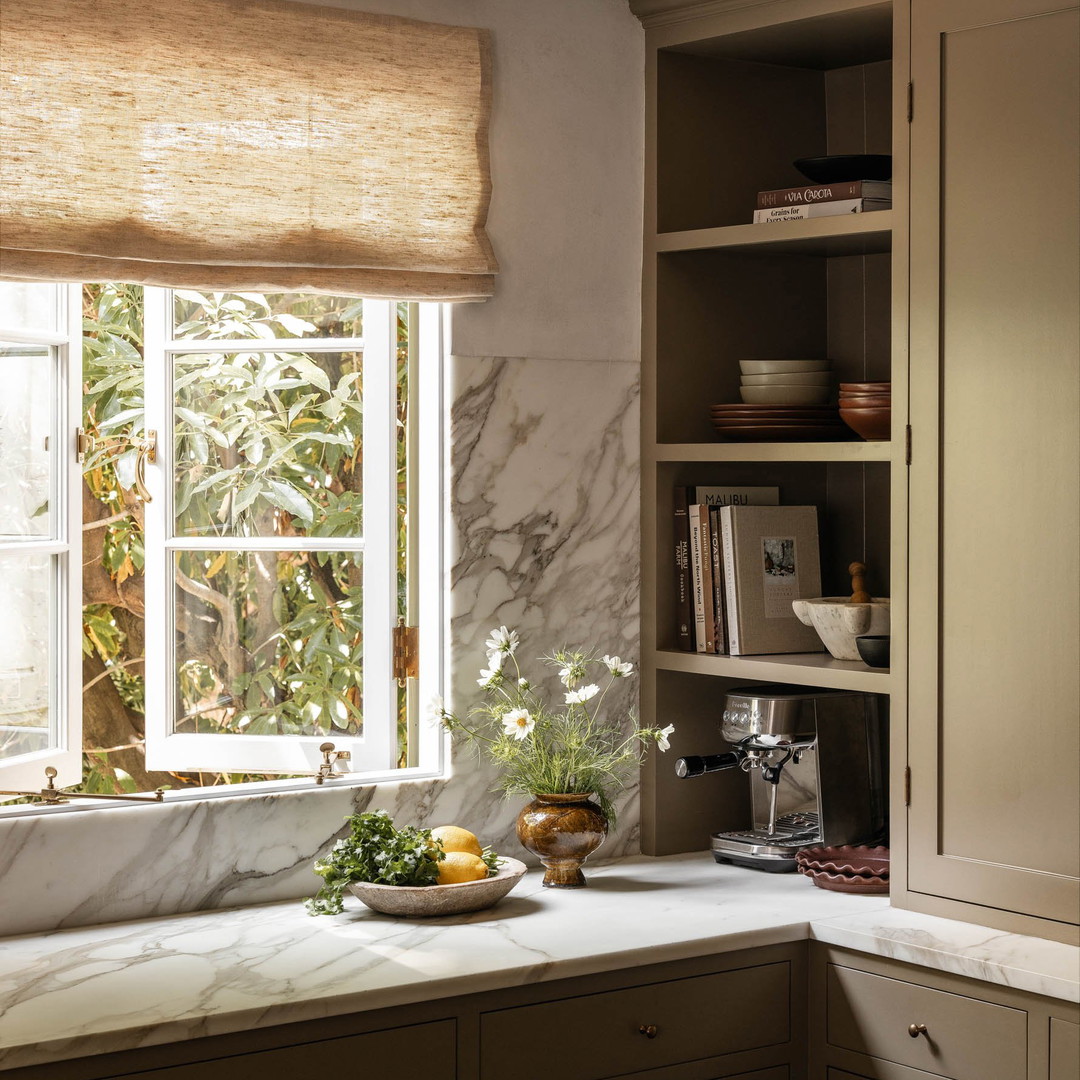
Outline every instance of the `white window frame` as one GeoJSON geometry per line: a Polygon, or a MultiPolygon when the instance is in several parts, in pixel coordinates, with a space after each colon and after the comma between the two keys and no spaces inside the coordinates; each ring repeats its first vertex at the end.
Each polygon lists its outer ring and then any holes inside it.
{"type": "Polygon", "coordinates": [[[82,648],[82,538],[81,473],[75,464],[75,431],[81,416],[81,286],[60,284],[56,289],[56,330],[0,325],[0,340],[8,343],[49,346],[56,392],[49,442],[51,480],[50,505],[54,509],[50,538],[0,541],[0,552],[11,554],[49,556],[53,562],[54,641],[50,661],[49,689],[50,747],[0,761],[0,788],[20,790],[36,790],[46,786],[45,767],[56,768],[55,786],[70,786],[82,780],[82,648]]]}
{"type": "MultiPolygon", "coordinates": [[[[146,654],[146,750],[148,767],[154,770],[283,773],[313,772],[323,759],[319,747],[328,737],[175,733],[173,729],[175,652],[172,628],[173,556],[177,550],[362,550],[364,603],[364,736],[357,738],[330,737],[337,750],[349,750],[352,759],[337,769],[373,781],[441,773],[445,740],[433,726],[418,720],[420,706],[441,691],[444,664],[442,643],[444,579],[442,417],[444,412],[443,344],[446,339],[446,308],[436,303],[410,304],[409,528],[409,624],[418,626],[422,650],[418,678],[409,682],[409,769],[395,769],[397,704],[392,672],[392,632],[396,622],[396,434],[395,429],[396,301],[364,300],[364,339],[279,339],[271,344],[275,351],[364,351],[364,518],[362,539],[314,538],[290,546],[280,538],[195,539],[173,535],[172,359],[178,354],[229,351],[230,345],[220,340],[170,340],[172,290],[146,287],[144,323],[146,428],[158,432],[157,462],[146,470],[151,500],[145,510],[146,654]]],[[[237,348],[250,352],[270,344],[245,339],[237,348]]]]}

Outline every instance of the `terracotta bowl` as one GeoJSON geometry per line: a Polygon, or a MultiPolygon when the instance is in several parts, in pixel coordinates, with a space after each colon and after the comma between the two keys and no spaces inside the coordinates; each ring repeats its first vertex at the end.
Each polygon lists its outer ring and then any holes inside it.
{"type": "Polygon", "coordinates": [[[846,395],[841,393],[839,397],[839,404],[841,408],[847,407],[852,408],[891,408],[891,395],[846,395]]]}
{"type": "Polygon", "coordinates": [[[497,873],[478,881],[416,887],[354,882],[349,884],[350,891],[368,907],[380,913],[409,917],[437,917],[476,911],[493,906],[515,887],[527,870],[526,864],[511,858],[503,858],[497,873]]]}
{"type": "Polygon", "coordinates": [[[842,406],[839,411],[841,420],[865,440],[872,441],[889,439],[891,434],[891,408],[851,408],[842,406]]]}
{"type": "Polygon", "coordinates": [[[799,866],[806,866],[811,869],[864,877],[888,877],[890,869],[890,848],[883,846],[843,845],[832,847],[816,847],[800,849],[796,854],[796,861],[799,866]]]}
{"type": "Polygon", "coordinates": [[[840,392],[867,393],[891,393],[891,382],[883,381],[876,382],[841,382],[839,386],[840,392]]]}

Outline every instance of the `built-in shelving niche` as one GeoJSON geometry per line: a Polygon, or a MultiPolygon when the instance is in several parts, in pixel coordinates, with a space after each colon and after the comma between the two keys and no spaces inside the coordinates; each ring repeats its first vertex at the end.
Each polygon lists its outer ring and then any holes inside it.
{"type": "Polygon", "coordinates": [[[808,183],[791,163],[798,158],[854,153],[891,153],[892,51],[891,4],[876,5],[668,47],[657,52],[657,230],[666,232],[742,224],[751,220],[757,191],[808,183]]]}

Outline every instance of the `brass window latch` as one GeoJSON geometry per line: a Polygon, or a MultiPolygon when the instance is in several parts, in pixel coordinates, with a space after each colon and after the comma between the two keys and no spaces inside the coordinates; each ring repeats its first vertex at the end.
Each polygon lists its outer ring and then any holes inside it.
{"type": "Polygon", "coordinates": [[[97,794],[77,792],[65,792],[55,786],[56,768],[49,766],[44,770],[47,781],[46,786],[38,791],[0,790],[0,795],[39,799],[49,804],[57,805],[66,803],[72,799],[107,800],[137,802],[164,802],[164,788],[158,788],[153,794],[97,794]]]}
{"type": "Polygon", "coordinates": [[[337,761],[351,761],[351,752],[347,750],[335,750],[335,743],[327,741],[321,744],[319,748],[323,758],[314,777],[316,784],[321,785],[328,779],[333,779],[335,775],[334,766],[337,761]]]}
{"type": "Polygon", "coordinates": [[[82,464],[88,456],[100,449],[107,451],[109,456],[115,456],[134,448],[137,452],[135,466],[134,489],[138,498],[145,503],[152,502],[152,497],[146,486],[146,462],[155,463],[157,459],[157,430],[147,430],[143,437],[118,436],[114,438],[97,439],[80,427],[76,429],[76,461],[82,464]]]}

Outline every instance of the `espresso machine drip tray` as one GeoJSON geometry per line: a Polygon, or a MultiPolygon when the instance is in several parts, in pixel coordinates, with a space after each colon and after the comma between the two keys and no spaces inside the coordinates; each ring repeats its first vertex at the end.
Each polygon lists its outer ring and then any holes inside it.
{"type": "Polygon", "coordinates": [[[794,870],[797,851],[804,847],[821,844],[821,832],[818,814],[814,812],[797,812],[778,817],[772,832],[762,827],[747,830],[712,834],[711,849],[717,862],[725,861],[741,865],[780,872],[794,870]]]}

